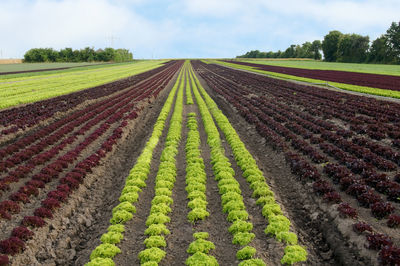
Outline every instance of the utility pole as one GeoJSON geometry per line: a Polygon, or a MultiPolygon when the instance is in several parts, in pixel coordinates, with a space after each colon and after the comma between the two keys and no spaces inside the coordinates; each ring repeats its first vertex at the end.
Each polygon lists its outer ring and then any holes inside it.
{"type": "Polygon", "coordinates": [[[118,39],[120,39],[112,34],[108,37],[106,38],[110,41],[111,47],[112,48],[114,48],[114,41],[118,39]]]}

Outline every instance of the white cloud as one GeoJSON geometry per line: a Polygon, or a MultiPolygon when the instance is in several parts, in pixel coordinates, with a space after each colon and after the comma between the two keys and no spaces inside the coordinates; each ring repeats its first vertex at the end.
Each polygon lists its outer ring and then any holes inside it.
{"type": "Polygon", "coordinates": [[[283,14],[294,17],[298,16],[328,26],[326,27],[337,28],[348,32],[364,30],[373,27],[388,27],[393,20],[397,20],[400,7],[400,2],[395,0],[386,0],[376,1],[372,0],[358,1],[351,1],[337,0],[329,1],[307,0],[298,1],[294,0],[282,0],[280,1],[260,1],[263,7],[275,13],[283,14]]]}
{"type": "Polygon", "coordinates": [[[114,37],[114,47],[122,47],[131,49],[137,57],[216,56],[234,56],[240,52],[252,49],[269,50],[285,49],[291,44],[299,44],[321,38],[331,30],[336,29],[346,33],[357,33],[368,35],[373,39],[386,31],[392,21],[397,21],[400,8],[400,0],[383,0],[379,1],[369,0],[283,0],[277,1],[255,0],[184,0],[167,1],[163,0],[1,0],[0,5],[0,33],[2,37],[0,47],[3,57],[21,57],[27,49],[34,47],[52,47],[57,49],[67,47],[78,49],[87,46],[103,47],[111,45],[110,36],[114,37]]]}
{"type": "Polygon", "coordinates": [[[13,50],[12,44],[17,43],[16,49],[22,46],[26,49],[26,45],[33,47],[47,47],[62,48],[68,46],[91,46],[96,42],[106,42],[107,36],[122,29],[128,22],[129,13],[122,8],[111,5],[106,0],[67,0],[61,1],[39,0],[32,2],[24,2],[22,7],[21,2],[16,2],[16,4],[6,3],[6,5],[0,4],[0,10],[4,10],[9,16],[4,17],[0,15],[0,32],[10,37],[4,40],[3,45],[9,45],[8,49],[13,50]]]}
{"type": "Polygon", "coordinates": [[[229,16],[241,11],[246,5],[246,1],[236,0],[184,0],[179,4],[183,4],[184,10],[186,12],[200,16],[209,16],[222,17],[229,16]]]}

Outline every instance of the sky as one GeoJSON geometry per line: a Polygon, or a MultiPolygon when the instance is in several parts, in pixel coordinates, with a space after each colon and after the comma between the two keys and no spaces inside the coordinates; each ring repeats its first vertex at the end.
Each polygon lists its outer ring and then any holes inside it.
{"type": "Polygon", "coordinates": [[[338,30],[344,33],[354,33],[370,36],[371,41],[384,34],[392,22],[399,21],[400,0],[181,0],[169,1],[165,0],[0,0],[0,58],[22,58],[25,52],[31,48],[39,48],[50,47],[58,50],[67,47],[78,49],[86,47],[102,48],[107,47],[130,49],[136,59],[169,58],[228,58],[243,54],[250,50],[271,51],[284,50],[292,44],[301,44],[307,41],[320,40],[331,30],[338,30]]]}

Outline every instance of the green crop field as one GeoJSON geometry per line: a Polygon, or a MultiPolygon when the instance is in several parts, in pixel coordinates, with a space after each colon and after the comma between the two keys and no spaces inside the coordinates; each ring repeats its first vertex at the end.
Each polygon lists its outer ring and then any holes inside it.
{"type": "Polygon", "coordinates": [[[54,73],[54,71],[49,72],[27,73],[27,75],[8,77],[10,75],[0,76],[0,108],[5,108],[21,104],[33,102],[69,93],[87,88],[96,86],[123,78],[141,73],[156,68],[166,61],[142,61],[128,64],[105,65],[94,67],[85,67],[82,69],[66,70],[54,73]]]}
{"type": "Polygon", "coordinates": [[[0,64],[0,73],[14,72],[19,71],[29,71],[33,70],[52,69],[70,67],[75,67],[91,65],[97,65],[102,63],[96,63],[80,62],[78,63],[30,63],[8,64],[0,64]]]}
{"type": "Polygon", "coordinates": [[[368,73],[394,75],[400,76],[400,65],[369,64],[346,63],[328,62],[319,61],[311,60],[278,60],[256,59],[236,59],[239,61],[266,65],[270,65],[288,67],[302,68],[309,69],[333,70],[346,71],[368,73]]]}

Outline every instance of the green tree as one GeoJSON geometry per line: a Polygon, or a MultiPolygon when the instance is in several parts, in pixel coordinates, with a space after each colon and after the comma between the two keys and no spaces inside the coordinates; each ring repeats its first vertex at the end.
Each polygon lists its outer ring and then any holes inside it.
{"type": "Polygon", "coordinates": [[[42,56],[42,55],[39,49],[35,48],[28,50],[24,55],[24,62],[30,63],[31,62],[44,62],[42,56]]]}
{"type": "Polygon", "coordinates": [[[293,44],[285,50],[280,56],[282,58],[294,58],[296,55],[296,51],[295,53],[296,49],[295,50],[296,46],[296,45],[293,44]]]}
{"type": "Polygon", "coordinates": [[[387,44],[390,48],[390,51],[393,57],[393,62],[398,63],[400,63],[400,23],[392,22],[391,26],[390,26],[385,35],[387,39],[387,44]]]}
{"type": "Polygon", "coordinates": [[[322,44],[320,40],[314,40],[311,45],[311,49],[313,56],[312,58],[316,59],[314,60],[319,60],[321,59],[321,55],[320,51],[322,48],[322,44]]]}
{"type": "Polygon", "coordinates": [[[73,59],[73,52],[72,48],[64,48],[59,51],[59,61],[62,62],[71,62],[73,59]]]}
{"type": "Polygon", "coordinates": [[[323,40],[322,43],[322,48],[324,55],[325,61],[332,62],[338,61],[337,60],[337,54],[339,41],[341,37],[343,34],[339,31],[331,31],[326,35],[325,35],[323,40]]]}
{"type": "Polygon", "coordinates": [[[342,62],[349,62],[358,63],[365,62],[367,58],[367,55],[369,47],[369,36],[363,36],[356,34],[343,34],[339,40],[337,51],[337,61],[342,62]]]}
{"type": "MultiPolygon", "coordinates": [[[[130,50],[124,49],[117,49],[116,52],[116,54],[119,54],[122,61],[120,62],[124,62],[131,61],[133,60],[133,56],[131,52],[128,51],[130,50]]],[[[115,60],[114,60],[114,61],[118,62],[115,60]]]]}
{"type": "Polygon", "coordinates": [[[94,49],[89,47],[85,47],[84,49],[80,50],[80,61],[86,62],[90,62],[94,61],[95,57],[95,53],[94,49]]]}
{"type": "Polygon", "coordinates": [[[299,57],[302,58],[313,58],[314,56],[312,44],[311,42],[306,42],[302,44],[301,48],[301,52],[299,57]]]}
{"type": "Polygon", "coordinates": [[[392,59],[390,55],[390,48],[387,43],[388,43],[387,39],[385,35],[382,35],[372,42],[368,57],[368,62],[375,63],[389,63],[393,60],[392,59]]]}

